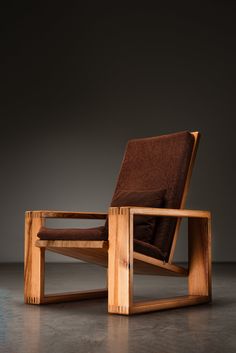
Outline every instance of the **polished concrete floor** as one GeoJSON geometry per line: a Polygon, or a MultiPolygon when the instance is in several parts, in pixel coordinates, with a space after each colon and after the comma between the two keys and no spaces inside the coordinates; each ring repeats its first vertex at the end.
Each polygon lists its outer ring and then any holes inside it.
{"type": "MultiPolygon", "coordinates": [[[[231,353],[236,352],[236,264],[220,264],[214,265],[213,276],[213,290],[214,300],[212,304],[139,315],[130,317],[107,315],[107,304],[106,299],[90,300],[41,306],[27,305],[23,304],[23,265],[0,265],[0,353],[7,353],[70,353],[74,352],[79,353],[104,353],[108,352],[121,353],[135,352],[139,353],[159,353],[224,352],[231,353]]],[[[73,263],[69,264],[47,264],[46,284],[47,292],[103,287],[105,283],[105,271],[101,268],[86,264],[73,263]]],[[[182,294],[186,292],[186,279],[135,276],[135,300],[182,294]]]]}

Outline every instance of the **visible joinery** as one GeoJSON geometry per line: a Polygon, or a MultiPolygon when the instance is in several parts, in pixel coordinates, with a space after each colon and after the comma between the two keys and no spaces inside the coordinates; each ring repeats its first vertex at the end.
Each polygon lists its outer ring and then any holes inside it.
{"type": "Polygon", "coordinates": [[[109,247],[108,270],[108,311],[111,313],[129,314],[132,303],[132,299],[133,295],[132,291],[133,287],[133,240],[132,236],[133,232],[133,222],[130,222],[129,208],[110,208],[109,217],[109,247]]]}
{"type": "Polygon", "coordinates": [[[110,207],[109,213],[81,212],[55,211],[42,210],[26,212],[25,221],[25,267],[24,271],[25,281],[25,302],[32,304],[43,304],[86,299],[108,297],[108,312],[114,314],[128,315],[166,309],[176,308],[209,302],[211,298],[211,215],[208,211],[184,209],[185,202],[199,141],[199,132],[192,132],[194,143],[189,165],[185,171],[187,173],[182,191],[182,198],[179,209],[154,208],[150,207],[110,207]],[[108,268],[108,288],[77,292],[49,294],[44,294],[44,267],[46,250],[103,266],[108,268]],[[166,262],[161,261],[152,257],[133,251],[134,227],[134,215],[148,215],[160,217],[173,217],[177,218],[174,235],[169,256],[166,262]],[[37,236],[40,228],[45,225],[45,220],[49,218],[86,219],[104,220],[108,217],[109,223],[109,241],[99,240],[39,240],[37,236]],[[149,301],[133,302],[133,273],[137,274],[188,277],[188,295],[149,301]],[[189,264],[187,269],[172,263],[181,220],[184,217],[188,218],[188,244],[189,264]]]}
{"type": "Polygon", "coordinates": [[[119,208],[110,208],[109,219],[111,226],[109,233],[109,283],[108,288],[111,292],[108,297],[108,311],[111,313],[122,314],[126,315],[181,307],[205,303],[211,301],[211,231],[210,227],[211,217],[210,213],[206,211],[178,210],[174,209],[161,209],[134,207],[119,208]],[[189,217],[189,271],[183,268],[169,263],[165,264],[158,260],[134,252],[131,258],[131,249],[130,245],[133,241],[133,218],[135,214],[144,215],[150,215],[174,217],[189,217]],[[145,274],[145,267],[150,265],[157,268],[157,274],[181,276],[188,275],[189,291],[188,295],[184,296],[143,302],[133,303],[131,296],[133,289],[133,262],[138,261],[143,263],[143,267],[140,272],[145,274]],[[130,254],[126,253],[130,247],[130,254]],[[129,265],[124,266],[124,263],[129,265]]]}
{"type": "Polygon", "coordinates": [[[40,215],[36,212],[26,212],[25,219],[25,244],[24,277],[25,286],[24,289],[24,298],[26,303],[40,304],[42,301],[44,290],[44,271],[45,253],[45,249],[36,247],[35,243],[37,239],[37,234],[39,230],[44,223],[44,221],[40,215]]]}
{"type": "Polygon", "coordinates": [[[211,223],[209,219],[203,218],[197,219],[189,218],[188,223],[189,231],[188,229],[189,261],[189,275],[188,279],[189,285],[189,295],[195,295],[208,296],[208,299],[211,300],[211,223]]]}
{"type": "Polygon", "coordinates": [[[49,250],[68,256],[73,257],[92,262],[105,266],[107,266],[107,251],[108,243],[105,241],[62,241],[58,240],[52,241],[39,240],[37,235],[41,227],[44,226],[46,218],[88,218],[103,219],[107,215],[104,213],[89,213],[75,212],[75,215],[71,212],[43,211],[34,211],[30,212],[26,212],[25,219],[25,251],[24,290],[25,302],[29,304],[40,304],[55,303],[63,301],[70,301],[95,298],[107,297],[107,288],[80,292],[55,294],[44,294],[45,269],[45,250],[49,250]],[[82,253],[78,255],[80,248],[82,253]]]}
{"type": "Polygon", "coordinates": [[[42,304],[63,301],[67,301],[106,296],[107,289],[85,292],[44,295],[44,256],[45,250],[51,251],[107,267],[108,265],[108,281],[109,285],[108,308],[109,312],[128,315],[142,312],[189,305],[210,301],[211,297],[211,232],[210,213],[206,211],[162,209],[136,207],[110,208],[109,217],[109,241],[91,241],[37,240],[37,233],[44,224],[44,219],[41,212],[27,212],[25,222],[25,302],[35,304],[42,304]],[[189,217],[189,270],[170,263],[164,263],[159,260],[133,251],[133,218],[135,214],[180,217],[189,217]],[[189,295],[182,298],[177,297],[172,299],[152,301],[151,303],[133,303],[132,295],[133,289],[133,273],[172,276],[188,276],[189,288],[189,295]]]}

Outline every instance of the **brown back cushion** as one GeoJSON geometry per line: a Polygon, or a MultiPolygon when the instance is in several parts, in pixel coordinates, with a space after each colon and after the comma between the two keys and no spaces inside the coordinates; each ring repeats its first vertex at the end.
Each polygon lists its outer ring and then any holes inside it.
{"type": "MultiPolygon", "coordinates": [[[[121,168],[112,202],[119,197],[119,193],[124,190],[129,191],[135,191],[166,190],[162,207],[171,208],[179,208],[183,192],[192,152],[194,141],[194,137],[188,131],[156,137],[133,140],[128,142],[125,154],[121,168]]],[[[166,220],[163,216],[158,221],[154,236],[151,241],[153,245],[158,246],[168,259],[175,229],[176,220],[172,218],[166,220]]]]}
{"type": "MultiPolygon", "coordinates": [[[[153,191],[155,190],[143,191],[133,191],[121,190],[115,194],[112,200],[111,207],[132,206],[155,207],[163,207],[164,201],[165,190],[153,191]]],[[[152,243],[154,234],[156,227],[156,223],[157,217],[147,216],[138,215],[134,217],[134,238],[145,242],[152,243]]]]}

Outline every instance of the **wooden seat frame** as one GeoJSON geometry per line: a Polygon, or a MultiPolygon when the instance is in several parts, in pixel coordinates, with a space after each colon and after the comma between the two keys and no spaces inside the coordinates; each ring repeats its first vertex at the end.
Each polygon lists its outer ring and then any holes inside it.
{"type": "Polygon", "coordinates": [[[183,209],[187,193],[197,148],[199,133],[193,132],[195,142],[185,186],[180,209],[171,209],[140,207],[110,207],[108,215],[109,219],[109,236],[108,241],[94,240],[90,241],[70,240],[39,240],[37,234],[40,228],[45,225],[45,220],[49,218],[106,219],[107,213],[50,211],[27,211],[25,217],[25,244],[24,293],[25,303],[32,304],[41,304],[97,298],[108,297],[108,313],[127,315],[146,312],[187,306],[204,303],[211,301],[211,214],[207,211],[187,210],[183,209]],[[45,272],[45,250],[51,251],[85,261],[108,267],[108,288],[80,292],[45,294],[44,288],[45,272]],[[134,215],[150,215],[162,217],[177,217],[176,228],[168,262],[163,262],[157,259],[133,251],[133,221],[134,215]],[[145,302],[133,302],[133,273],[152,275],[177,276],[188,277],[188,295],[145,302]],[[188,218],[188,270],[172,263],[181,220],[184,217],[188,218]]]}

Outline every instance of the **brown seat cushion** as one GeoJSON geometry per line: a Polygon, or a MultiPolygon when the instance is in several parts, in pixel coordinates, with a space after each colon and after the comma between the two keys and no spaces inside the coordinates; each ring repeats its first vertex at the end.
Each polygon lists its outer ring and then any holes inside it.
{"type": "MultiPolygon", "coordinates": [[[[42,240],[107,240],[107,231],[105,231],[105,226],[100,226],[102,227],[97,227],[85,229],[69,228],[61,229],[41,227],[40,231],[38,233],[38,237],[42,240]]],[[[142,241],[134,239],[134,251],[136,251],[155,258],[163,260],[164,257],[160,249],[157,248],[157,247],[142,241]]]]}
{"type": "Polygon", "coordinates": [[[107,240],[107,236],[104,231],[104,226],[100,226],[100,227],[89,228],[85,229],[75,228],[67,228],[61,229],[51,228],[41,227],[37,235],[41,240],[107,240]]]}

